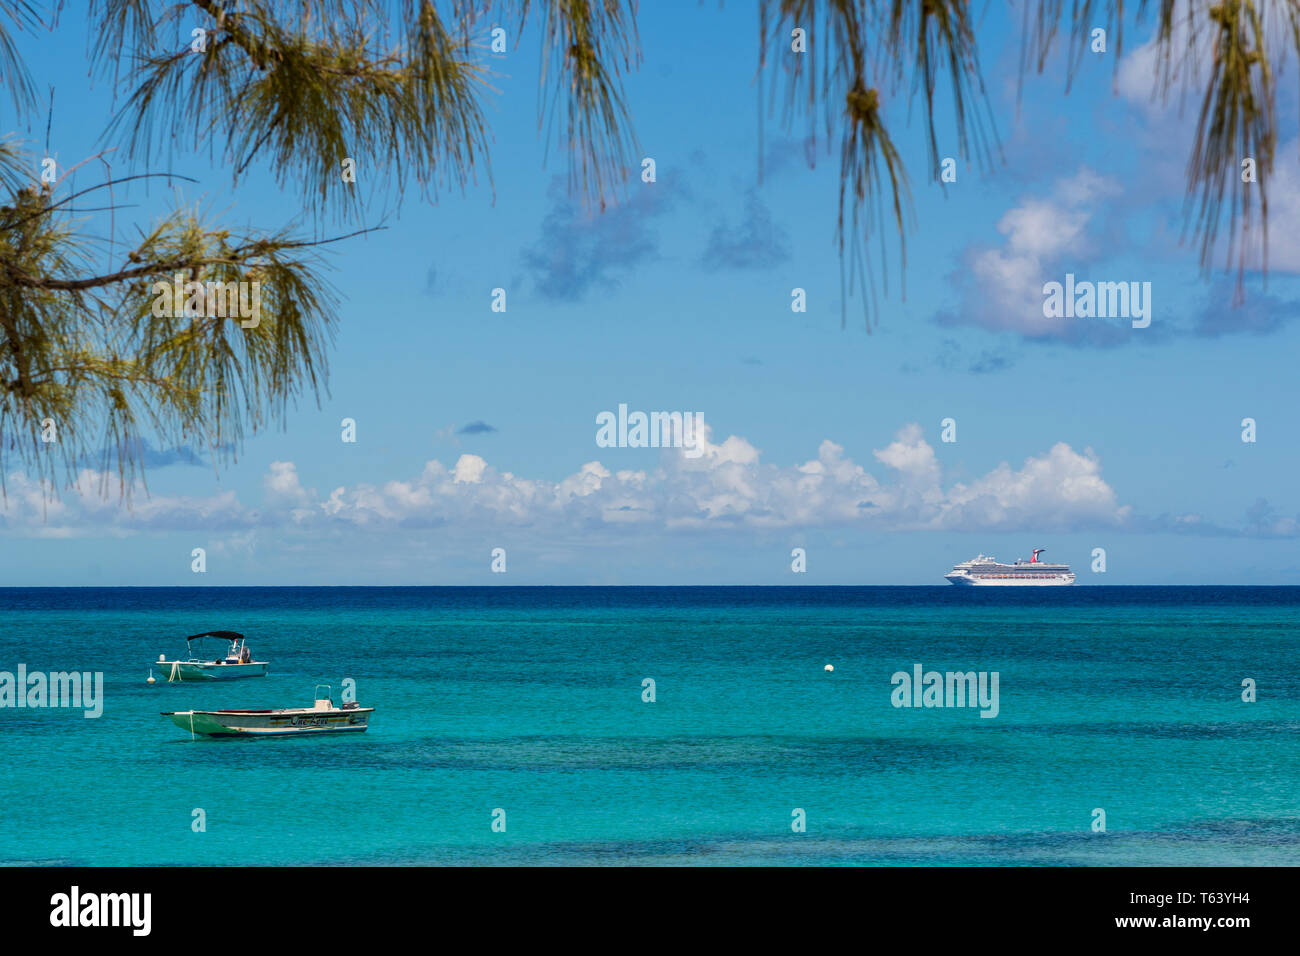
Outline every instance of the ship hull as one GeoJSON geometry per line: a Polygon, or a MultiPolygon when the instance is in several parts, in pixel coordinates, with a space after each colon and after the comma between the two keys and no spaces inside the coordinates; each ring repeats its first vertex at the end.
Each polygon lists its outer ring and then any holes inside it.
{"type": "Polygon", "coordinates": [[[1049,578],[980,578],[967,575],[949,575],[945,578],[954,585],[964,587],[1045,587],[1068,586],[1075,584],[1075,580],[1073,575],[1049,578]]]}

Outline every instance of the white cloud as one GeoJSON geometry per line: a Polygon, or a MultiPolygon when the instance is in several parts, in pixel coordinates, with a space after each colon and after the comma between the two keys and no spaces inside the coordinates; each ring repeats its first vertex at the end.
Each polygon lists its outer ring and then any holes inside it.
{"type": "MultiPolygon", "coordinates": [[[[1168,48],[1171,52],[1168,96],[1162,88],[1165,68],[1156,30],[1157,17],[1153,15],[1146,19],[1152,33],[1146,42],[1124,53],[1119,63],[1116,79],[1116,91],[1153,119],[1177,121],[1180,113],[1198,110],[1210,79],[1218,28],[1208,13],[1220,0],[1174,0],[1175,6],[1168,48]]],[[[1287,62],[1295,53],[1291,48],[1291,0],[1254,0],[1260,17],[1271,69],[1276,77],[1285,78],[1287,62]]],[[[1185,120],[1179,124],[1187,128],[1185,120]]]]}
{"type": "Polygon", "coordinates": [[[1072,175],[1057,181],[1049,195],[1026,197],[1000,217],[996,228],[1005,238],[1001,245],[977,247],[968,253],[969,269],[962,272],[963,300],[958,311],[940,316],[945,324],[976,324],[999,331],[1011,331],[1032,338],[1073,338],[1098,332],[1100,319],[1082,323],[1075,320],[1046,318],[1043,314],[1043,283],[1063,280],[1066,271],[1074,271],[1096,255],[1096,244],[1089,232],[1101,201],[1121,193],[1120,185],[1083,166],[1072,175]]]}
{"type": "MultiPolygon", "coordinates": [[[[1269,203],[1269,222],[1273,225],[1268,234],[1267,255],[1269,272],[1300,273],[1300,228],[1295,227],[1300,218],[1300,139],[1293,139],[1287,143],[1278,147],[1275,154],[1273,172],[1267,183],[1267,192],[1269,203]]],[[[1250,239],[1253,262],[1262,262],[1258,239],[1250,239]]]]}
{"type": "Polygon", "coordinates": [[[457,461],[454,472],[454,478],[455,482],[474,483],[480,482],[487,465],[486,461],[479,456],[471,454],[463,454],[457,461]]]}
{"type": "Polygon", "coordinates": [[[944,504],[943,525],[954,530],[969,525],[981,527],[1006,527],[1024,525],[1051,530],[1073,525],[1108,524],[1127,519],[1130,508],[1119,506],[1115,492],[1101,477],[1100,462],[1090,449],[1081,454],[1065,443],[1056,443],[1045,456],[1026,459],[1023,467],[1014,471],[1005,463],[970,485],[957,484],[949,493],[944,504]]]}
{"type": "Polygon", "coordinates": [[[132,510],[99,494],[100,473],[85,472],[75,488],[43,512],[39,487],[21,474],[10,475],[10,497],[0,508],[0,520],[7,531],[20,534],[104,534],[186,529],[244,531],[264,527],[306,530],[317,528],[385,529],[442,526],[478,529],[530,528],[544,534],[561,530],[642,527],[656,530],[726,528],[797,528],[828,526],[960,531],[1025,528],[1047,530],[1124,525],[1130,514],[1101,476],[1101,464],[1090,451],[1079,453],[1062,443],[1016,467],[1004,463],[978,480],[945,488],[941,464],[919,425],[904,425],[890,443],[872,453],[881,470],[879,478],[847,456],[842,445],[823,440],[814,459],[788,467],[763,462],[758,448],[735,434],[716,444],[705,424],[699,458],[688,458],[681,449],[663,449],[654,468],[613,471],[594,460],[558,482],[522,478],[496,469],[480,456],[462,455],[452,469],[431,460],[414,479],[336,487],[324,498],[303,486],[294,463],[274,461],[263,481],[263,508],[246,507],[229,491],[206,497],[140,497],[132,510]]]}
{"type": "Polygon", "coordinates": [[[264,477],[263,481],[266,492],[266,502],[269,507],[284,506],[301,508],[311,504],[316,496],[302,486],[295,465],[291,462],[275,461],[270,464],[270,472],[264,477]]]}
{"type": "MultiPolygon", "coordinates": [[[[1173,197],[1186,192],[1185,163],[1193,145],[1197,121],[1214,60],[1215,29],[1206,12],[1214,4],[1205,0],[1179,0],[1170,43],[1175,69],[1167,96],[1161,95],[1160,80],[1163,68],[1155,32],[1146,42],[1121,57],[1116,78],[1116,92],[1142,116],[1143,145],[1155,170],[1153,179],[1173,197]]],[[[1300,273],[1300,231],[1291,226],[1300,219],[1300,140],[1292,140],[1276,149],[1272,174],[1266,183],[1269,207],[1268,267],[1271,272],[1300,273]]],[[[1295,81],[1287,78],[1294,65],[1288,4],[1281,0],[1257,0],[1270,63],[1282,100],[1276,106],[1279,117],[1295,111],[1290,100],[1295,81]]],[[[1249,267],[1262,267],[1261,232],[1244,233],[1249,267]]],[[[1223,263],[1229,229],[1225,216],[1214,261],[1223,263]]],[[[1253,214],[1258,223],[1258,207],[1253,214]]]]}
{"type": "Polygon", "coordinates": [[[1197,0],[1196,16],[1188,17],[1192,4],[1185,0],[1178,0],[1179,9],[1175,11],[1169,49],[1173,55],[1169,96],[1163,95],[1162,82],[1164,67],[1154,24],[1149,39],[1138,47],[1125,51],[1119,62],[1116,77],[1116,90],[1120,96],[1133,104],[1151,120],[1176,119],[1181,107],[1185,108],[1186,103],[1197,104],[1209,78],[1208,67],[1212,60],[1213,33],[1205,27],[1208,22],[1205,12],[1211,4],[1197,0]],[[1190,98],[1184,101],[1179,96],[1183,90],[1192,91],[1190,98]]]}

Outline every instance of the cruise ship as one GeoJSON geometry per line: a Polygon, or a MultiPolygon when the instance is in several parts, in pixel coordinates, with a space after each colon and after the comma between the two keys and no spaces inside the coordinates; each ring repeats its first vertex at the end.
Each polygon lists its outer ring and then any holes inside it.
{"type": "Polygon", "coordinates": [[[1013,564],[998,563],[994,557],[981,554],[971,560],[957,564],[945,577],[952,584],[966,586],[1054,586],[1075,584],[1075,576],[1067,565],[1042,562],[1038,557],[1046,549],[1034,549],[1032,558],[1028,561],[1020,559],[1013,564]]]}

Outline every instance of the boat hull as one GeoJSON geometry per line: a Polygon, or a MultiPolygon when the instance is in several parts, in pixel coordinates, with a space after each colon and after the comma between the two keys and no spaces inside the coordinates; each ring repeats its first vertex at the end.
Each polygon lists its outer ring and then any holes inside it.
{"type": "Polygon", "coordinates": [[[1075,583],[1074,574],[1066,576],[1047,578],[979,578],[967,575],[946,575],[946,580],[955,585],[965,587],[1042,587],[1069,586],[1075,583]]]}
{"type": "Polygon", "coordinates": [[[331,710],[299,709],[264,711],[190,711],[165,713],[178,727],[196,734],[217,737],[253,737],[366,732],[372,708],[340,709],[331,710]]]}
{"type": "Polygon", "coordinates": [[[268,676],[268,662],[256,662],[225,664],[190,661],[156,661],[150,665],[157,668],[168,682],[182,682],[215,681],[268,676]]]}

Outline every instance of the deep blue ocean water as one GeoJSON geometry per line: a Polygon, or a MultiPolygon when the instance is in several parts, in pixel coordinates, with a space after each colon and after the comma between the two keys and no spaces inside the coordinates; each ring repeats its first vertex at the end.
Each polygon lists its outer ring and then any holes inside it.
{"type": "Polygon", "coordinates": [[[1300,588],[1112,587],[961,589],[945,586],[909,588],[312,588],[0,589],[0,671],[103,671],[105,709],[97,720],[70,709],[0,709],[0,864],[827,864],[922,865],[1298,864],[1300,848],[1300,588]],[[359,703],[376,708],[369,733],[332,737],[193,741],[158,712],[192,708],[309,706],[316,682],[340,684],[355,679],[359,703]],[[214,629],[241,630],[270,677],[212,684],[146,684],[150,661],[184,651],[183,635],[214,629]],[[890,675],[919,663],[927,670],[998,672],[999,714],[988,720],[975,708],[898,708],[890,675]],[[1257,682],[1257,701],[1241,700],[1245,677],[1257,682]],[[654,679],[656,701],[642,701],[644,678],[654,679]],[[206,813],[206,832],[191,829],[196,807],[206,813]],[[1093,832],[1094,809],[1104,809],[1106,832],[1093,832]],[[505,833],[491,829],[496,809],[505,810],[505,833]],[[796,808],[806,816],[806,833],[791,829],[796,808]]]}

